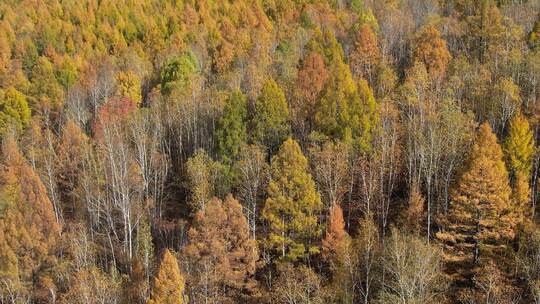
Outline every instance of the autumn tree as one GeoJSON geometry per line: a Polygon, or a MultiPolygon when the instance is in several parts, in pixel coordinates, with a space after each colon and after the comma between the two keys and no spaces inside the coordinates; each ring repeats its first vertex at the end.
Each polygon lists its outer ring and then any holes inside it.
{"type": "Polygon", "coordinates": [[[472,257],[472,261],[477,264],[482,254],[489,254],[506,243],[503,241],[513,237],[514,220],[510,211],[511,205],[510,200],[511,190],[509,184],[507,171],[504,163],[502,150],[498,143],[495,135],[488,124],[484,122],[479,129],[476,140],[471,153],[469,166],[462,176],[451,202],[447,231],[436,235],[451,246],[457,258],[466,262],[468,258],[472,257]]]}
{"type": "Polygon", "coordinates": [[[449,62],[452,57],[447,47],[446,41],[442,38],[438,29],[434,25],[429,25],[420,31],[416,38],[413,59],[414,62],[418,61],[423,63],[426,67],[429,74],[434,77],[437,78],[444,76],[449,62]]]}
{"type": "Polygon", "coordinates": [[[190,288],[191,300],[198,302],[207,302],[238,303],[255,291],[256,284],[253,278],[258,258],[258,252],[255,240],[250,238],[248,223],[242,211],[242,205],[230,195],[223,202],[216,198],[212,199],[203,211],[199,211],[196,215],[193,226],[188,232],[189,244],[185,247],[184,252],[192,269],[190,276],[190,288]]]}
{"type": "Polygon", "coordinates": [[[340,142],[335,143],[331,142],[326,142],[321,148],[316,147],[311,150],[311,158],[314,169],[314,175],[322,195],[324,205],[328,207],[332,207],[340,204],[347,190],[347,184],[349,180],[349,176],[350,170],[349,166],[350,146],[340,142]]]}
{"type": "Polygon", "coordinates": [[[128,98],[137,105],[140,105],[142,101],[141,90],[141,81],[139,77],[132,71],[124,71],[126,72],[121,71],[116,74],[117,90],[116,94],[120,97],[128,98]]]}
{"type": "Polygon", "coordinates": [[[222,168],[220,163],[215,161],[203,150],[198,150],[195,154],[186,161],[186,185],[190,195],[189,201],[193,214],[204,209],[206,205],[215,194],[220,180],[222,176],[221,172],[222,168]]]}
{"type": "Polygon", "coordinates": [[[180,304],[184,303],[184,290],[185,280],[180,270],[176,257],[167,249],[166,249],[164,253],[156,275],[153,282],[150,299],[147,304],[180,304]]]}
{"type": "Polygon", "coordinates": [[[269,172],[269,166],[266,160],[267,158],[264,148],[256,145],[244,145],[240,148],[238,160],[234,165],[234,170],[238,171],[238,178],[236,186],[237,191],[237,195],[244,208],[248,222],[252,239],[257,239],[257,229],[260,216],[260,204],[267,185],[269,172]]]}
{"type": "Polygon", "coordinates": [[[338,61],[333,64],[327,84],[317,105],[313,118],[315,130],[329,137],[339,139],[347,143],[353,144],[357,147],[363,150],[369,150],[374,129],[376,128],[378,118],[377,111],[377,104],[374,98],[373,93],[366,80],[361,79],[357,85],[353,79],[348,65],[340,61],[338,61]]]}
{"type": "Polygon", "coordinates": [[[14,88],[8,88],[6,91],[0,90],[0,134],[4,134],[11,128],[17,131],[21,131],[30,124],[31,113],[25,96],[14,88]]]}
{"type": "Polygon", "coordinates": [[[535,151],[533,135],[527,120],[519,111],[510,122],[508,133],[504,146],[504,150],[509,170],[512,178],[514,204],[522,215],[529,212],[527,204],[530,198],[530,192],[529,183],[531,176],[532,162],[535,151]]]}
{"type": "Polygon", "coordinates": [[[310,52],[302,61],[298,73],[295,90],[297,97],[294,101],[291,115],[293,119],[294,129],[299,131],[304,136],[311,128],[310,124],[311,118],[315,110],[315,105],[318,98],[319,98],[328,77],[328,72],[323,58],[318,52],[310,52]]]}
{"type": "Polygon", "coordinates": [[[241,145],[247,141],[247,98],[239,91],[233,91],[226,100],[222,115],[218,123],[218,128],[216,132],[218,152],[223,160],[234,160],[238,154],[241,145]]]}
{"type": "Polygon", "coordinates": [[[283,304],[294,303],[305,303],[320,304],[325,303],[321,290],[322,286],[322,281],[321,279],[314,270],[304,265],[295,267],[289,263],[280,266],[279,272],[274,283],[273,281],[274,290],[273,297],[270,302],[283,304]]]}
{"type": "Polygon", "coordinates": [[[375,69],[381,59],[381,55],[378,43],[378,39],[372,28],[369,24],[362,24],[358,30],[354,44],[354,48],[349,58],[351,69],[354,75],[368,79],[370,83],[373,83],[375,69]]]}
{"type": "Polygon", "coordinates": [[[283,144],[277,154],[272,160],[271,167],[271,179],[268,186],[268,197],[262,212],[262,218],[269,223],[269,234],[265,242],[267,246],[275,251],[282,259],[294,261],[300,258],[304,258],[319,251],[318,247],[313,243],[314,239],[320,236],[321,230],[318,223],[317,212],[321,210],[322,206],[319,193],[316,191],[315,184],[309,172],[307,160],[303,154],[298,143],[292,139],[287,139],[283,144]]]}
{"type": "Polygon", "coordinates": [[[386,277],[383,283],[383,287],[379,295],[379,303],[425,303],[440,302],[444,300],[444,292],[446,288],[446,282],[445,277],[442,271],[443,266],[442,261],[443,254],[442,250],[435,245],[431,245],[426,243],[417,237],[403,233],[396,229],[393,229],[391,235],[387,241],[383,256],[383,260],[382,264],[385,271],[386,277]]]}
{"type": "Polygon", "coordinates": [[[33,298],[37,301],[49,301],[54,295],[49,292],[55,288],[51,272],[58,261],[54,253],[59,242],[61,228],[56,221],[52,205],[42,182],[20,153],[13,137],[6,137],[3,142],[2,151],[3,160],[0,171],[0,197],[2,198],[0,224],[0,250],[2,258],[0,264],[0,275],[3,282],[1,289],[3,294],[8,286],[16,286],[22,292],[31,292],[33,298]]]}
{"type": "Polygon", "coordinates": [[[290,133],[288,105],[282,90],[279,86],[273,79],[269,79],[265,83],[260,94],[255,103],[254,109],[254,113],[252,117],[252,134],[254,141],[267,147],[270,151],[274,151],[286,138],[290,133]]]}

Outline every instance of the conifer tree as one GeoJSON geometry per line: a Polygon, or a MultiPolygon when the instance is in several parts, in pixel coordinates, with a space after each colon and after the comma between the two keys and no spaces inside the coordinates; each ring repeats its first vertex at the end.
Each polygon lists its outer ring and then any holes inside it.
{"type": "Polygon", "coordinates": [[[511,208],[510,198],[511,192],[508,179],[508,174],[504,163],[502,150],[498,143],[495,135],[486,121],[480,128],[471,155],[469,166],[461,178],[457,189],[453,197],[449,214],[448,233],[439,233],[438,236],[454,246],[454,251],[461,260],[471,256],[474,263],[478,263],[481,255],[485,253],[490,253],[514,235],[514,225],[512,216],[510,212],[511,208]],[[459,256],[462,252],[466,256],[459,256]]]}
{"type": "Polygon", "coordinates": [[[365,23],[359,28],[353,50],[350,56],[350,63],[352,72],[356,75],[368,79],[371,84],[374,79],[374,71],[381,58],[380,50],[379,49],[377,36],[369,24],[365,23]]]}
{"type": "Polygon", "coordinates": [[[508,135],[504,147],[505,154],[507,163],[511,176],[513,192],[512,198],[514,200],[516,215],[521,217],[526,214],[530,213],[527,205],[530,198],[530,189],[529,184],[534,153],[535,153],[534,138],[527,119],[519,112],[510,120],[508,135]]]}
{"type": "Polygon", "coordinates": [[[535,152],[533,135],[526,118],[522,114],[518,112],[510,122],[507,138],[504,144],[504,150],[510,173],[515,177],[521,175],[529,178],[532,167],[532,163],[534,152],[535,152]]]}
{"type": "Polygon", "coordinates": [[[347,143],[352,144],[364,150],[369,150],[373,128],[377,125],[378,117],[376,111],[377,105],[367,81],[361,79],[357,86],[352,77],[349,67],[341,61],[338,61],[333,64],[328,82],[316,107],[313,119],[314,125],[316,130],[324,135],[342,140],[347,143]]]}
{"type": "Polygon", "coordinates": [[[255,141],[265,146],[272,151],[276,149],[290,133],[289,118],[289,112],[287,102],[284,93],[277,83],[273,79],[269,79],[265,83],[260,94],[255,103],[255,112],[252,119],[253,135],[255,141]]]}
{"type": "Polygon", "coordinates": [[[246,132],[247,106],[247,98],[239,91],[233,91],[229,96],[225,104],[222,115],[218,123],[218,128],[216,131],[216,135],[218,143],[218,152],[223,160],[233,160],[238,154],[241,144],[246,142],[247,138],[246,132]]]}
{"type": "Polygon", "coordinates": [[[191,276],[191,298],[196,302],[224,302],[229,303],[241,301],[246,292],[250,294],[256,286],[253,276],[255,272],[258,253],[255,241],[250,238],[248,224],[240,203],[229,194],[224,202],[216,198],[212,199],[203,211],[198,212],[194,220],[193,226],[188,233],[189,243],[184,252],[193,268],[191,276]]]}
{"type": "Polygon", "coordinates": [[[9,88],[4,91],[0,90],[0,135],[4,135],[9,128],[13,128],[17,131],[20,131],[28,125],[31,117],[31,113],[25,96],[14,88],[9,88]]]}
{"type": "Polygon", "coordinates": [[[185,280],[180,271],[177,260],[173,254],[167,249],[166,249],[164,253],[158,269],[158,273],[154,279],[150,299],[148,304],[180,304],[184,303],[183,294],[184,290],[185,280]]]}
{"type": "Polygon", "coordinates": [[[440,77],[444,75],[448,64],[451,59],[451,55],[448,50],[446,42],[442,37],[438,29],[431,24],[419,32],[415,42],[414,59],[415,62],[421,62],[425,65],[428,72],[431,76],[440,77]]]}
{"type": "Polygon", "coordinates": [[[268,186],[268,197],[261,216],[269,223],[269,235],[266,241],[267,246],[274,250],[283,259],[294,261],[320,251],[312,241],[322,233],[317,220],[317,213],[322,207],[320,196],[316,190],[314,182],[309,172],[307,160],[303,154],[298,143],[291,138],[284,142],[276,156],[272,159],[271,168],[271,180],[268,186]]]}
{"type": "Polygon", "coordinates": [[[3,205],[0,220],[0,249],[2,260],[0,264],[0,275],[6,277],[12,282],[19,282],[23,289],[31,290],[35,293],[39,293],[42,287],[40,282],[51,280],[47,272],[55,265],[56,259],[54,252],[60,236],[60,227],[55,218],[52,204],[48,198],[46,190],[38,176],[28,164],[20,153],[13,137],[6,137],[2,149],[2,157],[3,161],[0,168],[0,199],[3,205]]]}

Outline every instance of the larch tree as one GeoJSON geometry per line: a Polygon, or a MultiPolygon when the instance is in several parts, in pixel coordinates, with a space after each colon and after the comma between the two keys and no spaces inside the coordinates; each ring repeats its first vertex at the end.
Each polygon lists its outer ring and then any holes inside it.
{"type": "Polygon", "coordinates": [[[142,102],[141,87],[141,81],[139,77],[132,71],[121,71],[116,74],[117,91],[116,93],[120,98],[122,97],[130,99],[134,103],[139,106],[142,102]]]}
{"type": "Polygon", "coordinates": [[[226,100],[222,115],[218,123],[218,128],[216,132],[218,152],[222,159],[227,160],[234,160],[238,154],[241,145],[247,141],[247,98],[239,91],[233,91],[226,100]]]}
{"type": "Polygon", "coordinates": [[[273,79],[269,79],[265,83],[260,94],[255,103],[254,112],[252,119],[252,134],[255,142],[259,143],[267,147],[270,151],[274,151],[286,139],[290,132],[288,104],[283,91],[273,79]]]}
{"type": "Polygon", "coordinates": [[[20,132],[30,123],[31,113],[25,96],[14,88],[8,88],[6,91],[0,90],[0,135],[4,134],[11,128],[20,132]]]}
{"type": "Polygon", "coordinates": [[[447,47],[446,41],[441,36],[441,34],[435,26],[429,25],[420,31],[415,40],[415,47],[413,57],[413,61],[417,62],[417,61],[421,62],[425,65],[428,72],[432,77],[439,78],[443,76],[452,57],[447,47]]]}
{"type": "Polygon", "coordinates": [[[378,120],[377,109],[377,104],[374,98],[373,93],[366,80],[361,79],[357,85],[353,79],[348,65],[340,61],[338,61],[333,64],[327,84],[322,95],[317,104],[313,119],[315,130],[329,137],[339,139],[356,147],[367,152],[370,148],[372,136],[378,120]]]}
{"type": "Polygon", "coordinates": [[[271,167],[271,179],[267,188],[268,196],[261,217],[269,223],[269,234],[265,242],[268,247],[276,252],[282,260],[296,261],[297,259],[307,257],[311,254],[319,252],[319,249],[313,241],[321,235],[321,229],[318,223],[317,213],[322,209],[322,203],[314,182],[309,171],[307,159],[303,154],[298,143],[292,139],[287,139],[283,144],[277,154],[272,160],[271,167]]]}
{"type": "Polygon", "coordinates": [[[203,211],[198,212],[195,217],[193,227],[188,231],[189,243],[184,250],[185,255],[192,268],[190,275],[191,280],[190,287],[190,293],[192,301],[204,303],[213,302],[237,303],[256,290],[256,283],[253,278],[258,258],[258,252],[255,240],[250,238],[248,223],[242,211],[242,205],[230,195],[223,202],[216,198],[212,199],[203,211]]]}
{"type": "Polygon", "coordinates": [[[153,282],[150,299],[147,304],[180,304],[184,303],[184,290],[185,280],[180,270],[176,257],[167,249],[166,249],[164,253],[156,275],[153,282]]]}
{"type": "Polygon", "coordinates": [[[0,228],[0,250],[3,262],[0,263],[0,271],[3,283],[1,289],[11,284],[15,284],[18,288],[32,292],[35,300],[47,300],[54,296],[51,292],[55,289],[50,273],[57,262],[55,251],[61,236],[61,227],[56,221],[52,204],[47,196],[45,187],[39,178],[20,153],[13,137],[6,137],[3,142],[2,151],[3,160],[0,169],[0,196],[2,203],[1,207],[0,228]]]}
{"type": "Polygon", "coordinates": [[[513,190],[513,197],[516,210],[521,215],[530,213],[530,206],[527,206],[530,198],[530,190],[529,183],[531,176],[531,172],[535,148],[534,138],[527,119],[519,111],[510,121],[508,133],[504,146],[504,150],[509,171],[510,171],[513,190]]]}
{"type": "Polygon", "coordinates": [[[349,59],[352,71],[354,75],[365,78],[371,83],[373,83],[374,77],[374,72],[381,59],[381,55],[378,43],[377,35],[369,24],[366,23],[361,25],[357,33],[356,39],[354,43],[354,48],[350,55],[349,59]]]}
{"type": "Polygon", "coordinates": [[[471,151],[469,166],[462,176],[452,199],[448,219],[447,230],[436,235],[452,248],[457,260],[466,262],[471,257],[474,264],[478,264],[482,255],[488,254],[499,247],[504,246],[505,241],[513,237],[515,220],[511,211],[511,189],[509,185],[508,173],[503,160],[503,153],[495,135],[487,122],[480,126],[475,143],[471,151]]]}
{"type": "Polygon", "coordinates": [[[317,52],[311,52],[302,60],[301,65],[298,71],[298,76],[296,82],[295,92],[296,96],[291,108],[291,115],[292,117],[294,130],[301,134],[303,136],[311,130],[310,119],[315,110],[315,105],[317,100],[320,96],[328,77],[328,72],[323,57],[317,52]]]}

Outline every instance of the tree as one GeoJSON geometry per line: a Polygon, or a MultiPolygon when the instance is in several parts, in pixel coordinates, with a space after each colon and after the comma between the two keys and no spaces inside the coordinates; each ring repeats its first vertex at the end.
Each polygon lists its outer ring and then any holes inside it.
{"type": "Polygon", "coordinates": [[[294,125],[294,130],[299,132],[303,136],[311,130],[310,119],[314,112],[317,99],[319,98],[326,82],[328,78],[328,72],[323,57],[317,52],[310,52],[302,61],[298,73],[295,90],[297,97],[292,107],[292,114],[294,125]]]}
{"type": "Polygon", "coordinates": [[[351,68],[354,75],[368,79],[370,83],[373,83],[374,77],[374,71],[381,58],[380,50],[379,49],[377,36],[369,24],[366,23],[361,25],[357,33],[356,39],[354,43],[354,48],[349,57],[351,68]]]}
{"type": "Polygon", "coordinates": [[[268,181],[269,166],[265,159],[267,159],[265,151],[262,147],[255,145],[243,145],[240,149],[238,160],[234,166],[234,170],[238,171],[238,181],[236,186],[239,200],[244,206],[244,211],[247,217],[252,239],[256,239],[258,222],[260,218],[260,213],[259,208],[260,200],[268,181]]]}
{"type": "Polygon", "coordinates": [[[511,192],[508,180],[508,174],[503,159],[503,154],[496,137],[487,123],[483,123],[479,129],[476,140],[471,153],[469,166],[462,176],[452,199],[448,221],[448,232],[438,233],[438,237],[442,239],[451,246],[458,259],[463,260],[472,255],[474,264],[478,264],[481,254],[488,253],[499,247],[504,245],[504,241],[513,237],[514,220],[510,211],[510,196],[511,192]]]}
{"type": "Polygon", "coordinates": [[[5,91],[0,90],[0,135],[5,134],[10,128],[14,128],[17,131],[21,131],[30,124],[31,113],[25,96],[14,88],[9,88],[5,91]]]}
{"type": "Polygon", "coordinates": [[[265,83],[260,94],[255,103],[254,112],[252,119],[252,134],[255,141],[267,147],[270,151],[274,151],[286,138],[290,133],[288,105],[283,92],[276,82],[272,79],[268,79],[265,83]]]}
{"type": "Polygon", "coordinates": [[[217,187],[224,184],[220,179],[222,178],[222,165],[218,162],[214,161],[203,149],[197,151],[194,155],[187,160],[186,165],[186,185],[189,192],[189,204],[193,213],[204,210],[205,206],[218,191],[217,187]]]}
{"type": "Polygon", "coordinates": [[[346,143],[352,144],[362,150],[366,151],[370,149],[373,132],[378,123],[377,106],[371,89],[366,81],[362,79],[359,81],[358,85],[354,82],[348,66],[340,61],[336,61],[332,67],[329,79],[322,95],[317,104],[313,118],[313,122],[316,130],[321,133],[332,138],[340,139],[346,143]]]}
{"type": "Polygon", "coordinates": [[[443,266],[442,261],[443,253],[441,249],[434,245],[429,245],[417,237],[403,233],[396,229],[393,229],[389,238],[386,243],[382,264],[384,268],[386,275],[382,290],[379,295],[379,303],[401,303],[405,304],[424,303],[441,303],[444,299],[444,293],[446,286],[445,278],[442,271],[443,266]]]}
{"type": "Polygon", "coordinates": [[[535,22],[533,28],[529,34],[528,41],[529,47],[534,50],[539,50],[540,48],[540,14],[539,14],[536,21],[535,22]]]}
{"type": "Polygon", "coordinates": [[[380,287],[381,277],[382,274],[380,257],[381,253],[380,236],[379,230],[370,213],[366,213],[360,221],[357,236],[353,240],[351,256],[347,270],[351,274],[350,285],[349,289],[355,297],[361,302],[365,304],[370,303],[375,298],[380,287]]]}
{"type": "Polygon", "coordinates": [[[191,287],[190,294],[193,301],[202,303],[215,302],[236,303],[255,291],[256,284],[253,278],[258,258],[258,252],[255,240],[250,238],[248,223],[242,211],[242,205],[230,195],[223,202],[216,198],[212,199],[203,211],[199,211],[195,217],[193,225],[188,234],[190,244],[185,247],[184,252],[193,270],[191,272],[191,287]]]}
{"type": "Polygon", "coordinates": [[[530,199],[530,191],[529,182],[531,178],[531,173],[532,165],[535,149],[533,134],[526,119],[519,111],[510,122],[507,138],[504,143],[504,150],[508,167],[512,177],[513,195],[514,202],[517,208],[517,214],[525,215],[530,213],[530,206],[527,206],[530,199]]]}
{"type": "Polygon", "coordinates": [[[329,213],[326,228],[326,235],[322,242],[322,254],[323,258],[332,264],[337,264],[340,262],[339,255],[344,253],[347,249],[346,246],[350,245],[350,238],[348,234],[345,230],[345,225],[343,217],[343,209],[338,205],[334,205],[329,209],[329,213]]]}
{"type": "Polygon", "coordinates": [[[443,76],[452,57],[447,47],[446,41],[442,38],[440,33],[436,27],[431,24],[420,31],[416,38],[413,59],[414,62],[421,62],[425,65],[428,72],[432,77],[439,78],[443,76]]]}
{"type": "Polygon", "coordinates": [[[319,188],[323,196],[323,203],[328,207],[332,207],[340,204],[347,189],[347,184],[350,170],[349,165],[350,150],[349,146],[340,142],[336,143],[330,142],[326,142],[322,148],[315,147],[311,152],[312,156],[311,157],[314,169],[314,174],[319,188]]]}
{"type": "Polygon", "coordinates": [[[164,253],[156,275],[153,282],[150,299],[148,304],[181,304],[185,302],[183,296],[185,280],[181,273],[175,256],[167,249],[166,249],[164,253]]]}
{"type": "Polygon", "coordinates": [[[170,93],[174,88],[183,91],[189,88],[190,82],[192,77],[198,70],[198,60],[192,51],[189,51],[180,56],[168,59],[161,69],[161,90],[166,94],[170,93]]]}
{"type": "Polygon", "coordinates": [[[504,150],[510,173],[515,177],[519,175],[522,175],[526,177],[530,177],[533,157],[535,151],[533,134],[531,129],[530,129],[528,120],[519,111],[512,119],[510,122],[507,137],[504,143],[504,150]]]}
{"type": "Polygon", "coordinates": [[[304,258],[319,251],[313,240],[321,235],[321,230],[318,224],[317,214],[322,208],[320,196],[316,190],[314,181],[309,173],[307,160],[303,154],[298,143],[292,139],[287,139],[272,160],[271,167],[271,179],[267,188],[268,196],[261,217],[269,223],[269,234],[265,242],[267,246],[279,254],[281,259],[295,261],[300,258],[304,258]]]}
{"type": "Polygon", "coordinates": [[[142,100],[141,91],[141,81],[139,77],[132,71],[128,71],[124,72],[121,71],[116,74],[117,89],[117,93],[118,97],[122,97],[127,98],[137,105],[137,106],[141,104],[142,100]]]}
{"type": "Polygon", "coordinates": [[[222,115],[219,120],[216,132],[218,152],[222,159],[227,160],[233,160],[237,157],[241,145],[247,141],[247,132],[246,128],[247,120],[247,98],[239,91],[233,91],[226,100],[222,115]]]}
{"type": "Polygon", "coordinates": [[[56,289],[50,275],[57,261],[55,254],[56,247],[59,243],[61,227],[56,221],[52,204],[48,198],[44,185],[39,178],[20,153],[13,137],[6,137],[3,142],[2,151],[3,160],[0,169],[0,196],[1,200],[0,233],[0,249],[2,260],[0,264],[0,279],[3,283],[0,289],[3,293],[5,287],[9,285],[19,286],[21,291],[31,291],[38,300],[46,300],[53,296],[49,291],[56,289]]]}
{"type": "Polygon", "coordinates": [[[273,284],[274,291],[273,296],[272,303],[286,304],[295,303],[303,303],[320,304],[324,303],[321,291],[322,284],[321,279],[312,269],[303,265],[295,267],[289,263],[280,266],[279,273],[273,284]]]}

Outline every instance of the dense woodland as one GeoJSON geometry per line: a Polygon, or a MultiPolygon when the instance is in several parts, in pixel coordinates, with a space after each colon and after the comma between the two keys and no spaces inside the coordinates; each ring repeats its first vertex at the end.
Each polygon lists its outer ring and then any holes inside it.
{"type": "Polygon", "coordinates": [[[540,303],[540,228],[539,201],[540,151],[537,146],[540,134],[540,0],[0,0],[0,303],[170,304],[265,303],[291,304],[356,303],[400,304],[449,303],[475,304],[540,303]]]}

